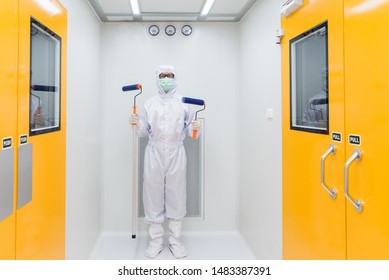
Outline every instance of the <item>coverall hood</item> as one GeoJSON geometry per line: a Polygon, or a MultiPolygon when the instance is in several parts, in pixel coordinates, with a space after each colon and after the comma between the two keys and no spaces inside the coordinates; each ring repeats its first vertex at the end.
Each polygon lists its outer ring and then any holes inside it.
{"type": "Polygon", "coordinates": [[[175,94],[177,85],[176,80],[177,82],[177,72],[174,66],[166,65],[160,65],[156,70],[156,83],[159,95],[162,98],[169,98],[175,94]],[[164,72],[170,72],[174,74],[173,85],[171,89],[167,92],[166,93],[162,87],[161,87],[159,79],[159,75],[164,72]]]}

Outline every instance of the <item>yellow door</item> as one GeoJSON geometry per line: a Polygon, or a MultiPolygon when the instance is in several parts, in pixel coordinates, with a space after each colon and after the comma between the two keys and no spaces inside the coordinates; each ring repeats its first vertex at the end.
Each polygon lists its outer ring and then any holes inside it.
{"type": "Polygon", "coordinates": [[[348,188],[351,201],[347,200],[347,259],[389,259],[389,185],[388,168],[389,150],[387,142],[389,138],[389,83],[388,74],[389,58],[387,28],[389,24],[389,1],[345,0],[345,91],[346,101],[345,108],[347,124],[345,133],[358,136],[360,144],[354,141],[346,144],[346,159],[350,158],[355,150],[359,149],[362,153],[362,158],[351,162],[347,170],[348,176],[348,188]],[[354,205],[358,199],[363,202],[361,213],[356,211],[354,205]]]}
{"type": "Polygon", "coordinates": [[[18,147],[18,162],[23,168],[19,166],[16,233],[16,259],[63,259],[65,255],[65,151],[66,131],[65,127],[66,65],[66,40],[67,18],[66,11],[58,1],[52,0],[20,0],[19,29],[19,73],[18,96],[18,137],[27,135],[27,140],[18,147]],[[27,175],[21,174],[27,171],[27,175]]]}
{"type": "Polygon", "coordinates": [[[15,259],[15,205],[16,167],[17,133],[16,129],[17,121],[17,76],[18,18],[18,0],[13,1],[0,1],[0,83],[1,87],[0,94],[0,138],[1,142],[0,151],[0,259],[15,259]]]}
{"type": "Polygon", "coordinates": [[[305,0],[303,5],[299,10],[282,20],[282,25],[285,35],[282,41],[283,147],[283,259],[346,259],[345,203],[343,190],[344,138],[344,104],[343,59],[343,2],[338,0],[321,0],[311,1],[305,0]],[[335,153],[331,152],[330,145],[334,145],[335,153]],[[336,197],[331,198],[331,192],[336,192],[336,197]]]}

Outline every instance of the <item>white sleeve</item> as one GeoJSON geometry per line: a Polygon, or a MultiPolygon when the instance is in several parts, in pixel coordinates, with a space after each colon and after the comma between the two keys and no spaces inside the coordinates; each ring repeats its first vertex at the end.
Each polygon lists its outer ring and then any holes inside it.
{"type": "Polygon", "coordinates": [[[138,137],[145,137],[149,135],[150,131],[150,126],[148,122],[147,113],[145,109],[143,108],[141,108],[139,114],[139,121],[137,125],[137,129],[136,129],[138,137]]]}

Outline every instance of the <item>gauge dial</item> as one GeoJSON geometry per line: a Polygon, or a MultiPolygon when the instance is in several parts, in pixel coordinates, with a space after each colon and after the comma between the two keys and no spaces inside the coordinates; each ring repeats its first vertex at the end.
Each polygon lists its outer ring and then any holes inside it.
{"type": "Polygon", "coordinates": [[[165,32],[168,36],[173,36],[176,32],[176,28],[172,25],[168,25],[167,27],[166,25],[165,32]]]}
{"type": "Polygon", "coordinates": [[[156,25],[152,25],[148,28],[150,29],[148,30],[150,35],[153,36],[157,36],[159,34],[160,30],[158,26],[156,25]]]}
{"type": "Polygon", "coordinates": [[[186,36],[190,36],[192,32],[192,27],[188,25],[184,25],[181,30],[182,34],[186,36]]]}

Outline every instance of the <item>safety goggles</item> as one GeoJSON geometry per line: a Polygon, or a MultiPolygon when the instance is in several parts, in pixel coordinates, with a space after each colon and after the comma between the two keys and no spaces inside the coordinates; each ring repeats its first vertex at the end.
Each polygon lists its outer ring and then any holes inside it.
{"type": "Polygon", "coordinates": [[[159,78],[162,79],[167,77],[170,78],[174,78],[174,74],[170,72],[164,72],[159,74],[159,78]]]}

